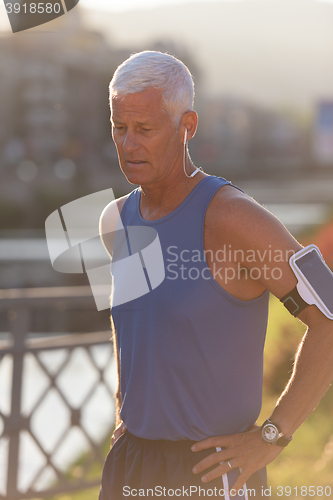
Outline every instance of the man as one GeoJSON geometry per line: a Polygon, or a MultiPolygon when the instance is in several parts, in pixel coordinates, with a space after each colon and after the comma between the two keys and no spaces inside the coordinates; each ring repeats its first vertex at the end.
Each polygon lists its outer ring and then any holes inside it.
{"type": "MultiPolygon", "coordinates": [[[[116,234],[114,246],[114,285],[112,308],[119,377],[117,421],[111,449],[104,467],[100,496],[101,500],[140,496],[171,496],[201,498],[205,489],[208,496],[242,498],[254,493],[259,498],[266,483],[264,467],[279,455],[296,430],[312,411],[325,393],[333,378],[333,324],[314,306],[305,307],[298,316],[308,327],[298,350],[292,376],[263,431],[255,424],[261,408],[262,361],[269,291],[280,299],[296,287],[297,280],[288,262],[289,257],[302,248],[275,217],[227,181],[206,174],[194,166],[187,151],[187,142],[195,135],[198,119],[193,109],[193,80],[185,65],[170,55],[147,51],[132,56],[117,69],[110,85],[112,136],[117,148],[120,166],[128,181],[141,187],[106,207],[101,219],[101,236],[111,252],[106,234],[115,205],[121,214],[122,237],[116,234]],[[132,300],[116,300],[126,280],[126,271],[118,272],[124,249],[134,258],[139,252],[148,283],[151,277],[142,244],[136,243],[130,235],[131,227],[158,234],[166,274],[157,287],[150,282],[149,292],[136,295],[132,300]]],[[[128,288],[137,287],[134,279],[125,283],[128,288]]]]}

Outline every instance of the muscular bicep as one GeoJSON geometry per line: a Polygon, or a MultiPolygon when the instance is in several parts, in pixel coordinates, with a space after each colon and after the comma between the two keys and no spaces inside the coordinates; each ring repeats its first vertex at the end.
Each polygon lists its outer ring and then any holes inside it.
{"type": "Polygon", "coordinates": [[[228,241],[234,257],[242,268],[248,280],[257,281],[280,299],[295,287],[297,280],[289,264],[289,258],[302,247],[280,221],[272,214],[253,200],[242,193],[232,193],[225,211],[221,213],[221,224],[223,229],[224,241],[228,241]]]}

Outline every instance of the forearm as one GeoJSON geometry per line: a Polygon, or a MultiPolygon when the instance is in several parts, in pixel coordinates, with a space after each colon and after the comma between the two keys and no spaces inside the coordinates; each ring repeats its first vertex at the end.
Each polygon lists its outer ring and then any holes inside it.
{"type": "Polygon", "coordinates": [[[119,391],[117,391],[115,395],[116,406],[115,411],[115,427],[117,427],[121,422],[120,412],[121,406],[121,399],[119,391]]]}
{"type": "Polygon", "coordinates": [[[116,364],[117,376],[117,386],[115,394],[115,427],[117,427],[121,422],[120,412],[122,404],[121,392],[120,383],[120,359],[116,333],[113,321],[111,316],[111,322],[112,336],[114,355],[115,360],[116,364]]]}
{"type": "Polygon", "coordinates": [[[291,436],[310,414],[318,404],[327,390],[333,379],[333,321],[325,320],[314,326],[310,326],[303,338],[296,355],[293,372],[288,384],[278,401],[275,409],[271,417],[272,421],[278,423],[286,436],[291,436]]]}

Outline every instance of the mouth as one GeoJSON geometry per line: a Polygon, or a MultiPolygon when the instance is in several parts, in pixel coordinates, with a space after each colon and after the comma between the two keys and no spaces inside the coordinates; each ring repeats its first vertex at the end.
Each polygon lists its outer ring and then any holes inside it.
{"type": "Polygon", "coordinates": [[[137,167],[137,166],[141,166],[147,163],[146,161],[138,160],[128,160],[126,161],[127,165],[137,167]]]}

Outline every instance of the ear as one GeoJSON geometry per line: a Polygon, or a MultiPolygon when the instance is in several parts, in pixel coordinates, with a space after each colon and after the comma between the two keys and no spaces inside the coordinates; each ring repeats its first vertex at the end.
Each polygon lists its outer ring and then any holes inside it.
{"type": "Polygon", "coordinates": [[[182,141],[184,144],[194,136],[196,132],[198,123],[198,116],[196,112],[191,110],[192,111],[185,112],[182,117],[181,119],[180,126],[180,132],[182,139],[182,141]]]}

